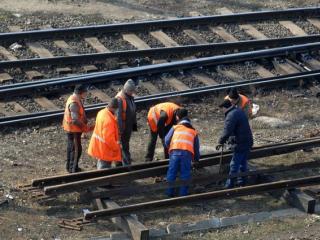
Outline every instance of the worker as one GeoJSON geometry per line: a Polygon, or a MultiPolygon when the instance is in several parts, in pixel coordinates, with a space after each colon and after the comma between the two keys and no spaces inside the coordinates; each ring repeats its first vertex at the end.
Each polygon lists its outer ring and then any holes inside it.
{"type": "Polygon", "coordinates": [[[167,148],[165,146],[164,139],[166,135],[171,128],[174,124],[176,120],[175,116],[176,110],[180,108],[177,104],[169,102],[164,102],[166,103],[161,103],[154,106],[150,108],[147,119],[150,131],[149,141],[147,149],[147,153],[145,157],[145,161],[148,162],[153,160],[155,148],[156,146],[157,138],[158,134],[161,140],[164,150],[164,156],[167,160],[169,156],[167,148]]]}
{"type": "MultiPolygon", "coordinates": [[[[199,140],[197,132],[193,127],[188,117],[188,111],[183,108],[179,108],[176,112],[176,116],[177,125],[173,126],[166,136],[165,139],[165,144],[169,151],[169,167],[167,173],[167,179],[169,186],[174,184],[178,171],[179,173],[181,181],[187,183],[191,178],[191,171],[192,161],[199,162],[200,155],[199,150],[199,140]]],[[[188,195],[188,185],[180,186],[180,196],[184,196],[188,195]]],[[[170,186],[167,190],[167,194],[170,198],[174,196],[174,187],[170,186]]]]}
{"type": "MultiPolygon", "coordinates": [[[[253,145],[253,138],[250,126],[247,118],[243,110],[233,105],[230,100],[224,100],[224,102],[218,107],[222,108],[225,115],[224,129],[222,135],[219,140],[219,144],[224,145],[230,136],[234,136],[234,140],[232,149],[234,152],[230,164],[230,168],[229,175],[236,174],[240,171],[241,172],[247,172],[247,163],[249,152],[253,145]]],[[[235,178],[229,178],[226,183],[225,188],[233,188],[235,185],[235,178]]],[[[243,187],[246,183],[246,177],[240,177],[238,180],[238,185],[243,187]]]]}
{"type": "Polygon", "coordinates": [[[119,129],[121,141],[122,151],[122,157],[123,165],[131,165],[132,161],[130,151],[129,144],[132,132],[133,131],[137,131],[136,105],[135,104],[133,95],[135,94],[136,90],[136,86],[133,80],[130,79],[125,82],[123,89],[116,95],[118,102],[117,118],[119,129]]]}
{"type": "Polygon", "coordinates": [[[232,104],[241,108],[245,113],[248,118],[248,119],[252,118],[252,104],[249,98],[244,95],[238,93],[237,89],[235,88],[231,88],[233,89],[230,89],[229,93],[225,98],[225,100],[230,100],[232,104]]]}
{"type": "Polygon", "coordinates": [[[83,85],[79,85],[75,87],[74,92],[68,99],[66,103],[63,120],[63,127],[67,134],[68,143],[67,148],[67,158],[66,169],[69,173],[73,173],[81,171],[78,165],[82,152],[81,137],[82,133],[90,131],[93,127],[89,127],[87,120],[83,104],[83,102],[87,95],[87,87],[83,85]]]}
{"type": "Polygon", "coordinates": [[[121,149],[119,135],[118,125],[117,120],[115,114],[118,108],[118,100],[114,97],[110,102],[107,107],[99,111],[96,118],[96,122],[92,137],[91,138],[88,149],[88,154],[93,157],[97,159],[97,169],[101,169],[110,168],[114,161],[116,166],[121,166],[122,164],[121,149]]]}

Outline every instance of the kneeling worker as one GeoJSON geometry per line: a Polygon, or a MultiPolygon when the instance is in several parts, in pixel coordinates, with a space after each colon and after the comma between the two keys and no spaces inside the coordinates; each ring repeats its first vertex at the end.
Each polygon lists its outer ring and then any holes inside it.
{"type": "Polygon", "coordinates": [[[88,154],[93,157],[97,159],[97,169],[102,169],[111,167],[112,162],[116,162],[116,166],[121,166],[122,164],[121,150],[119,137],[119,133],[117,121],[115,113],[118,108],[118,100],[115,98],[113,98],[106,108],[99,111],[96,118],[96,122],[94,130],[90,142],[88,149],[88,154]]]}
{"type": "Polygon", "coordinates": [[[158,134],[162,142],[164,149],[164,156],[166,159],[169,157],[167,148],[165,147],[164,140],[165,137],[168,132],[175,123],[176,122],[175,113],[176,115],[176,110],[180,108],[177,104],[169,102],[164,102],[166,103],[161,103],[154,106],[150,108],[147,119],[150,130],[150,134],[147,152],[145,159],[146,162],[153,160],[158,134]]]}
{"type": "MultiPolygon", "coordinates": [[[[222,135],[219,140],[219,144],[225,144],[230,136],[234,136],[234,140],[233,145],[234,152],[230,164],[230,170],[229,175],[237,174],[239,172],[247,172],[247,164],[248,156],[253,145],[253,138],[250,126],[248,120],[244,111],[239,108],[235,106],[228,100],[224,100],[224,102],[218,107],[222,108],[225,115],[224,129],[222,135]]],[[[235,184],[235,178],[229,178],[226,183],[226,188],[233,188],[235,184]]],[[[238,180],[238,185],[243,187],[246,183],[246,178],[241,176],[238,180]]]]}
{"type": "MultiPolygon", "coordinates": [[[[169,166],[167,174],[167,179],[169,186],[174,184],[178,171],[181,179],[180,180],[187,183],[191,178],[191,171],[192,161],[198,162],[200,157],[199,148],[199,140],[197,132],[193,127],[188,117],[188,112],[185,108],[181,108],[176,111],[176,119],[178,123],[176,126],[173,126],[165,138],[165,144],[168,149],[169,147],[169,156],[170,154],[169,166]]],[[[180,187],[180,196],[188,195],[188,185],[180,187]]],[[[169,198],[174,196],[174,187],[169,187],[167,191],[169,198]]]]}

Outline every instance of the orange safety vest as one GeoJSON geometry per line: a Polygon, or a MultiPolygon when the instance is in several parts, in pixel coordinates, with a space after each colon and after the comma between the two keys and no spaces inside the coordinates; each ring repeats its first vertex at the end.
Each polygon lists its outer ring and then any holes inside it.
{"type": "Polygon", "coordinates": [[[157,124],[160,117],[160,113],[161,111],[165,111],[168,117],[166,122],[166,126],[170,124],[172,121],[174,116],[174,112],[179,108],[181,108],[179,106],[173,103],[169,102],[164,102],[166,103],[161,103],[154,106],[149,109],[147,120],[148,118],[148,123],[152,132],[157,132],[157,124]]]}
{"type": "MultiPolygon", "coordinates": [[[[252,115],[252,111],[251,102],[248,97],[245,96],[241,94],[239,94],[240,98],[240,99],[237,105],[243,110],[246,110],[247,115],[250,116],[252,115]]],[[[224,98],[230,100],[230,98],[228,95],[224,98]]]]}
{"type": "Polygon", "coordinates": [[[63,127],[65,131],[70,132],[85,132],[85,129],[80,129],[82,128],[72,123],[71,112],[69,108],[70,106],[70,104],[75,103],[78,105],[79,109],[79,121],[86,123],[86,117],[83,105],[81,101],[77,95],[73,94],[68,99],[66,103],[64,114],[63,123],[63,127]]]}
{"type": "Polygon", "coordinates": [[[121,112],[123,125],[124,126],[126,118],[127,102],[125,97],[123,91],[120,91],[116,96],[116,98],[121,99],[122,103],[122,114],[121,112]]]}
{"type": "Polygon", "coordinates": [[[89,155],[98,159],[106,161],[122,161],[120,145],[119,140],[118,126],[116,118],[112,112],[111,112],[106,108],[99,111],[97,115],[96,120],[94,131],[89,144],[88,151],[89,155]]]}
{"type": "Polygon", "coordinates": [[[194,156],[194,142],[195,138],[197,135],[197,131],[193,129],[183,126],[185,125],[179,124],[173,127],[174,131],[174,132],[171,139],[169,150],[169,152],[176,149],[181,150],[185,150],[191,152],[194,156]]]}

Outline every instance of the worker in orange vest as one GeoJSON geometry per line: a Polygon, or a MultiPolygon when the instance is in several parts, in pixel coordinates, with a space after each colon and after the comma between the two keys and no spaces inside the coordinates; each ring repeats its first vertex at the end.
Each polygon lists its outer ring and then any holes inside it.
{"type": "MultiPolygon", "coordinates": [[[[179,171],[180,180],[186,183],[191,180],[191,171],[192,161],[199,163],[200,154],[199,150],[200,146],[197,131],[193,127],[188,117],[188,112],[185,108],[181,108],[177,110],[176,115],[177,125],[173,126],[166,136],[165,139],[165,144],[168,149],[169,147],[169,156],[170,154],[169,167],[167,173],[167,179],[169,186],[174,184],[177,174],[179,171]]],[[[186,185],[180,187],[180,196],[184,196],[188,194],[188,186],[186,185]]],[[[174,187],[170,186],[167,190],[168,197],[174,197],[174,187]]]]}
{"type": "Polygon", "coordinates": [[[232,88],[229,92],[229,93],[225,98],[225,100],[230,100],[232,104],[233,105],[238,107],[242,109],[245,113],[249,120],[252,116],[252,105],[250,99],[244,95],[238,93],[237,89],[236,88],[232,88]]]}
{"type": "Polygon", "coordinates": [[[168,150],[165,146],[164,141],[165,136],[171,128],[176,122],[175,113],[176,115],[176,110],[180,108],[177,104],[169,102],[164,102],[166,103],[161,103],[154,106],[150,108],[147,119],[150,131],[149,143],[148,144],[147,153],[145,157],[146,162],[153,160],[155,150],[158,134],[162,142],[164,149],[164,155],[166,159],[169,157],[168,150]]]}
{"type": "Polygon", "coordinates": [[[113,98],[106,108],[99,111],[96,118],[96,122],[90,142],[88,149],[88,154],[93,157],[97,159],[97,169],[111,168],[112,162],[115,162],[117,167],[122,165],[121,150],[117,120],[115,114],[118,108],[118,100],[115,98],[113,98]]]}
{"type": "Polygon", "coordinates": [[[67,134],[68,139],[67,152],[67,157],[66,170],[70,173],[78,172],[82,170],[78,166],[79,160],[81,156],[82,152],[81,137],[82,133],[92,130],[92,127],[89,126],[87,120],[83,104],[84,99],[85,99],[87,94],[87,90],[86,86],[82,85],[75,86],[74,92],[68,99],[66,103],[64,114],[63,123],[63,127],[67,134]]]}
{"type": "Polygon", "coordinates": [[[133,131],[137,131],[136,105],[135,104],[133,95],[135,94],[136,90],[136,86],[133,80],[130,79],[125,82],[123,89],[115,96],[118,100],[118,104],[119,106],[117,112],[116,112],[120,135],[121,137],[122,155],[122,159],[123,165],[131,165],[132,160],[131,157],[129,144],[131,136],[133,131]]]}

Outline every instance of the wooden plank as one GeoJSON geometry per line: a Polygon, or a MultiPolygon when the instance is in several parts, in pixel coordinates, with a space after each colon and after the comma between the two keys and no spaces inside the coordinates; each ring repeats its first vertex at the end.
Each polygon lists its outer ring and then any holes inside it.
{"type": "Polygon", "coordinates": [[[0,102],[0,107],[3,112],[2,113],[7,116],[11,116],[23,114],[29,114],[29,112],[23,107],[18,103],[13,101],[10,101],[6,103],[0,102]],[[7,109],[5,107],[6,104],[12,105],[13,105],[13,110],[11,111],[7,111],[7,109]]]}
{"type": "Polygon", "coordinates": [[[59,110],[59,107],[58,107],[51,101],[47,98],[45,97],[38,97],[34,98],[34,101],[39,104],[39,105],[47,110],[59,110]]]}
{"type": "Polygon", "coordinates": [[[309,213],[311,214],[315,212],[315,209],[316,199],[315,199],[307,194],[298,189],[289,189],[291,190],[286,190],[283,196],[283,197],[290,205],[299,209],[307,213],[309,213]]]}
{"type": "Polygon", "coordinates": [[[291,74],[296,73],[298,73],[301,72],[294,67],[288,63],[287,62],[285,63],[279,63],[278,61],[274,60],[272,62],[274,66],[277,71],[278,72],[283,75],[291,74]]]}
{"type": "Polygon", "coordinates": [[[123,34],[122,36],[124,40],[128,42],[135,47],[140,50],[146,49],[150,49],[151,47],[144,41],[135,34],[123,34]]]}
{"type": "Polygon", "coordinates": [[[222,70],[218,67],[216,71],[220,74],[221,74],[232,80],[237,81],[241,81],[243,80],[241,76],[239,76],[239,73],[237,73],[231,70],[222,70]]]}
{"type": "Polygon", "coordinates": [[[189,36],[192,39],[198,44],[207,44],[208,42],[199,35],[199,34],[194,31],[190,29],[185,29],[187,30],[183,30],[185,34],[189,36]]]}
{"type": "Polygon", "coordinates": [[[312,19],[307,19],[309,22],[317,28],[320,29],[320,20],[318,19],[310,18],[312,19]]]}
{"type": "Polygon", "coordinates": [[[110,97],[102,91],[96,88],[92,88],[94,89],[90,89],[90,93],[95,97],[96,97],[100,100],[104,102],[108,102],[108,104],[111,100],[111,97],[110,97]]]}
{"type": "Polygon", "coordinates": [[[13,80],[13,77],[11,76],[7,73],[0,73],[0,82],[2,83],[13,80]]]}
{"type": "Polygon", "coordinates": [[[221,37],[224,41],[231,42],[236,42],[239,40],[234,37],[234,36],[227,32],[224,28],[220,27],[209,27],[210,30],[221,37]]]}
{"type": "Polygon", "coordinates": [[[217,85],[218,83],[212,78],[204,74],[198,73],[200,74],[196,73],[193,73],[192,76],[194,77],[199,81],[205,84],[206,85],[210,86],[213,85],[217,85]]]}
{"type": "Polygon", "coordinates": [[[26,44],[32,52],[33,52],[42,58],[50,58],[55,56],[50,52],[50,51],[43,47],[40,43],[34,42],[30,42],[26,43],[26,44]]]}
{"type": "Polygon", "coordinates": [[[98,39],[99,38],[93,37],[89,37],[84,39],[89,45],[99,53],[110,53],[111,51],[104,46],[98,39]]]}
{"type": "Polygon", "coordinates": [[[260,77],[265,78],[274,77],[275,75],[271,72],[262,66],[260,65],[258,65],[255,69],[255,70],[258,74],[260,77]]]}
{"type": "Polygon", "coordinates": [[[229,9],[225,7],[221,8],[216,9],[216,11],[222,15],[233,14],[233,13],[234,12],[229,9]]]}
{"type": "Polygon", "coordinates": [[[256,39],[263,40],[268,38],[263,34],[263,33],[259,31],[254,27],[252,25],[246,24],[242,24],[244,25],[239,25],[240,29],[247,33],[250,37],[251,36],[256,39]]]}
{"type": "Polygon", "coordinates": [[[2,56],[8,60],[13,61],[17,60],[17,58],[10,52],[5,48],[2,46],[0,46],[0,53],[2,56]]]}
{"type": "Polygon", "coordinates": [[[189,90],[190,88],[182,82],[177,79],[174,77],[162,77],[163,80],[166,81],[173,87],[177,90],[180,91],[189,90]]]}
{"type": "Polygon", "coordinates": [[[150,33],[150,34],[164,45],[164,46],[169,47],[176,47],[180,45],[166,34],[162,31],[160,30],[158,31],[154,31],[150,33]]]}
{"type": "Polygon", "coordinates": [[[279,23],[290,31],[293,35],[298,36],[307,36],[308,34],[302,29],[291,21],[279,21],[279,23]]]}
{"type": "MultiPolygon", "coordinates": [[[[63,51],[64,51],[67,56],[74,56],[79,54],[73,49],[71,47],[68,43],[63,40],[55,40],[54,43],[55,45],[63,51]]],[[[96,66],[92,65],[86,65],[82,67],[85,71],[86,72],[93,72],[98,70],[96,66]]]]}
{"type": "MultiPolygon", "coordinates": [[[[111,218],[111,220],[115,225],[121,229],[126,233],[134,240],[148,240],[149,238],[149,229],[147,228],[140,222],[134,217],[132,215],[128,215],[128,216],[115,217],[111,218]]],[[[115,202],[111,200],[103,199],[104,200],[98,199],[96,199],[96,203],[98,207],[99,210],[106,209],[113,209],[121,207],[115,202]]]]}
{"type": "Polygon", "coordinates": [[[32,70],[31,71],[27,71],[25,72],[28,79],[30,80],[39,79],[43,77],[43,76],[40,72],[32,70]]]}
{"type": "Polygon", "coordinates": [[[309,59],[307,60],[306,61],[305,59],[304,64],[312,70],[316,70],[320,69],[320,62],[318,60],[314,59],[309,59]]]}
{"type": "Polygon", "coordinates": [[[156,94],[161,92],[155,85],[149,82],[143,82],[143,87],[145,87],[148,91],[150,94],[156,94]]]}

